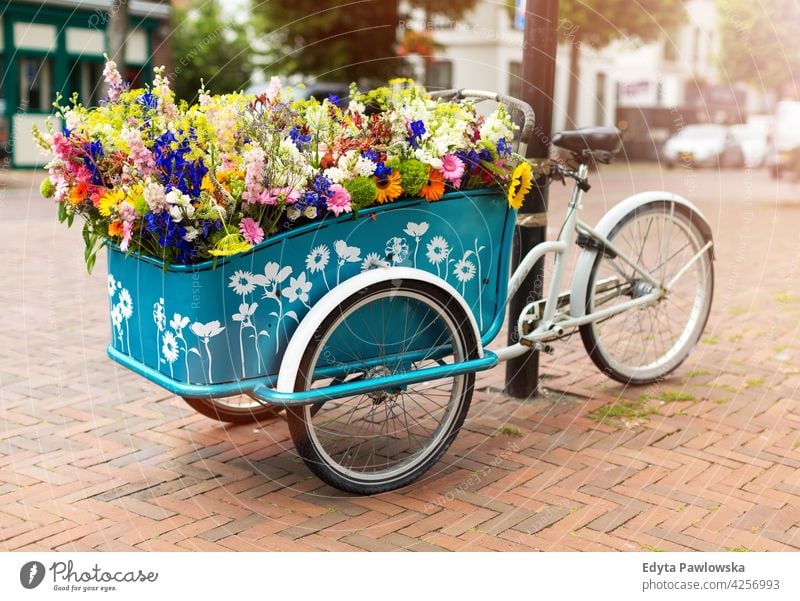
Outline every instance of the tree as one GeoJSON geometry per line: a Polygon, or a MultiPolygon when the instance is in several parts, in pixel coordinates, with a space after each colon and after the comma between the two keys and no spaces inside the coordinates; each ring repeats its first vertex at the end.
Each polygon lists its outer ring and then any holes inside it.
{"type": "Polygon", "coordinates": [[[111,60],[115,61],[119,72],[124,74],[126,71],[125,50],[126,40],[128,36],[129,17],[128,0],[113,0],[109,13],[107,30],[108,48],[108,55],[111,60]]]}
{"type": "Polygon", "coordinates": [[[248,37],[246,24],[232,22],[221,13],[219,0],[195,0],[187,9],[175,9],[176,28],[171,39],[174,59],[173,85],[177,98],[189,100],[195,98],[202,79],[213,93],[227,93],[244,89],[249,83],[253,68],[252,51],[248,37]]]}
{"type": "Polygon", "coordinates": [[[717,0],[717,8],[720,19],[721,41],[721,65],[725,79],[746,81],[762,89],[776,89],[795,81],[800,77],[800,37],[797,33],[797,25],[800,21],[800,4],[795,0],[763,0],[757,3],[750,0],[717,0]]]}
{"type": "MultiPolygon", "coordinates": [[[[559,23],[558,28],[560,40],[569,46],[569,62],[570,80],[567,107],[568,119],[574,123],[580,77],[580,54],[584,44],[601,49],[616,39],[631,39],[637,41],[651,41],[666,33],[674,32],[675,28],[687,20],[683,3],[669,2],[662,0],[639,0],[635,3],[628,0],[559,0],[559,23]]],[[[673,44],[676,42],[668,37],[667,44],[673,44]]]]}
{"type": "MultiPolygon", "coordinates": [[[[405,60],[396,53],[397,35],[401,22],[397,0],[333,0],[322,3],[317,0],[271,0],[256,4],[253,10],[261,18],[264,31],[270,32],[270,42],[275,51],[268,69],[286,73],[299,73],[323,80],[352,81],[363,79],[385,80],[404,72],[405,60]]],[[[428,18],[439,14],[456,19],[474,6],[476,0],[412,0],[407,4],[424,10],[428,18]]]]}

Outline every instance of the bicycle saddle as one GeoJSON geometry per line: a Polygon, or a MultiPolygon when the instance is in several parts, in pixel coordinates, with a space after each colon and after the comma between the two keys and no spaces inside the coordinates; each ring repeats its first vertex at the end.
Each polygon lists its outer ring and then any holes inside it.
{"type": "Polygon", "coordinates": [[[622,143],[620,130],[614,127],[589,127],[576,130],[557,132],[551,140],[554,145],[578,154],[600,151],[614,154],[621,149],[622,143]]]}

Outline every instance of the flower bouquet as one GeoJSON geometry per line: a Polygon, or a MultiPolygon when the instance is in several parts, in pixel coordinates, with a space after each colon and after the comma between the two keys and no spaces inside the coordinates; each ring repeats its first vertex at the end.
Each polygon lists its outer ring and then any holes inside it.
{"type": "Polygon", "coordinates": [[[480,116],[471,102],[455,103],[435,99],[409,80],[394,80],[389,87],[361,93],[353,87],[348,108],[340,109],[336,98],[299,100],[274,77],[263,95],[211,95],[201,88],[197,103],[177,102],[162,68],[156,70],[152,87],[128,89],[112,61],[107,61],[104,72],[109,97],[98,107],[82,107],[74,96],[68,107],[55,102],[62,130],[33,131],[38,144],[53,156],[40,193],[57,201],[60,219],[71,225],[76,215],[82,218],[87,264],[90,271],[100,248],[109,241],[128,254],[151,257],[164,263],[188,265],[246,252],[276,234],[304,225],[358,212],[372,206],[422,199],[434,203],[450,190],[502,187],[512,208],[518,208],[531,185],[531,166],[511,149],[515,126],[502,104],[488,116],[480,116]]]}

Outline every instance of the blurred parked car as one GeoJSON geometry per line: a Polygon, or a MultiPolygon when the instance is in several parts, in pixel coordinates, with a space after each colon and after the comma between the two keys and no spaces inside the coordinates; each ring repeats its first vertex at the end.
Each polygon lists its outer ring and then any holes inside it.
{"type": "Polygon", "coordinates": [[[770,140],[770,131],[768,126],[760,122],[749,122],[746,124],[738,124],[730,127],[730,132],[734,140],[738,145],[742,152],[744,166],[752,168],[761,167],[764,163],[768,152],[770,140]]]}
{"type": "Polygon", "coordinates": [[[773,123],[772,142],[768,151],[765,163],[773,176],[777,178],[787,174],[792,174],[796,177],[800,177],[800,161],[798,157],[800,153],[800,101],[782,101],[777,104],[773,123]]]}
{"type": "Polygon", "coordinates": [[[662,158],[670,169],[679,163],[686,165],[705,166],[738,167],[744,164],[744,154],[742,149],[726,126],[710,124],[695,124],[686,126],[666,141],[662,149],[662,158]]]}

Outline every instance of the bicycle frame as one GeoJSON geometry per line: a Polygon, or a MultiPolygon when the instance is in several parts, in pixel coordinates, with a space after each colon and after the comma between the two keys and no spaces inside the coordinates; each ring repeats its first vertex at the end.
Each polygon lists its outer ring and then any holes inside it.
{"type": "MultiPolygon", "coordinates": [[[[520,318],[517,328],[517,337],[520,342],[491,351],[502,361],[517,357],[533,350],[543,350],[543,343],[562,336],[567,330],[621,313],[630,309],[655,304],[684,272],[683,270],[666,286],[624,253],[605,237],[586,224],[580,221],[578,217],[584,192],[579,184],[588,175],[588,165],[580,164],[574,175],[576,180],[559,240],[540,243],[528,252],[510,278],[506,303],[518,291],[523,281],[538,261],[548,254],[555,254],[555,265],[552,278],[537,327],[530,333],[521,335],[520,318]],[[623,262],[629,266],[654,288],[651,292],[605,309],[600,309],[579,317],[572,317],[558,312],[561,298],[565,296],[561,289],[567,267],[568,258],[577,234],[584,234],[597,243],[599,248],[611,251],[623,262]]],[[[704,247],[687,266],[697,260],[709,247],[704,247]]],[[[529,304],[521,317],[526,313],[529,304]]]]}

